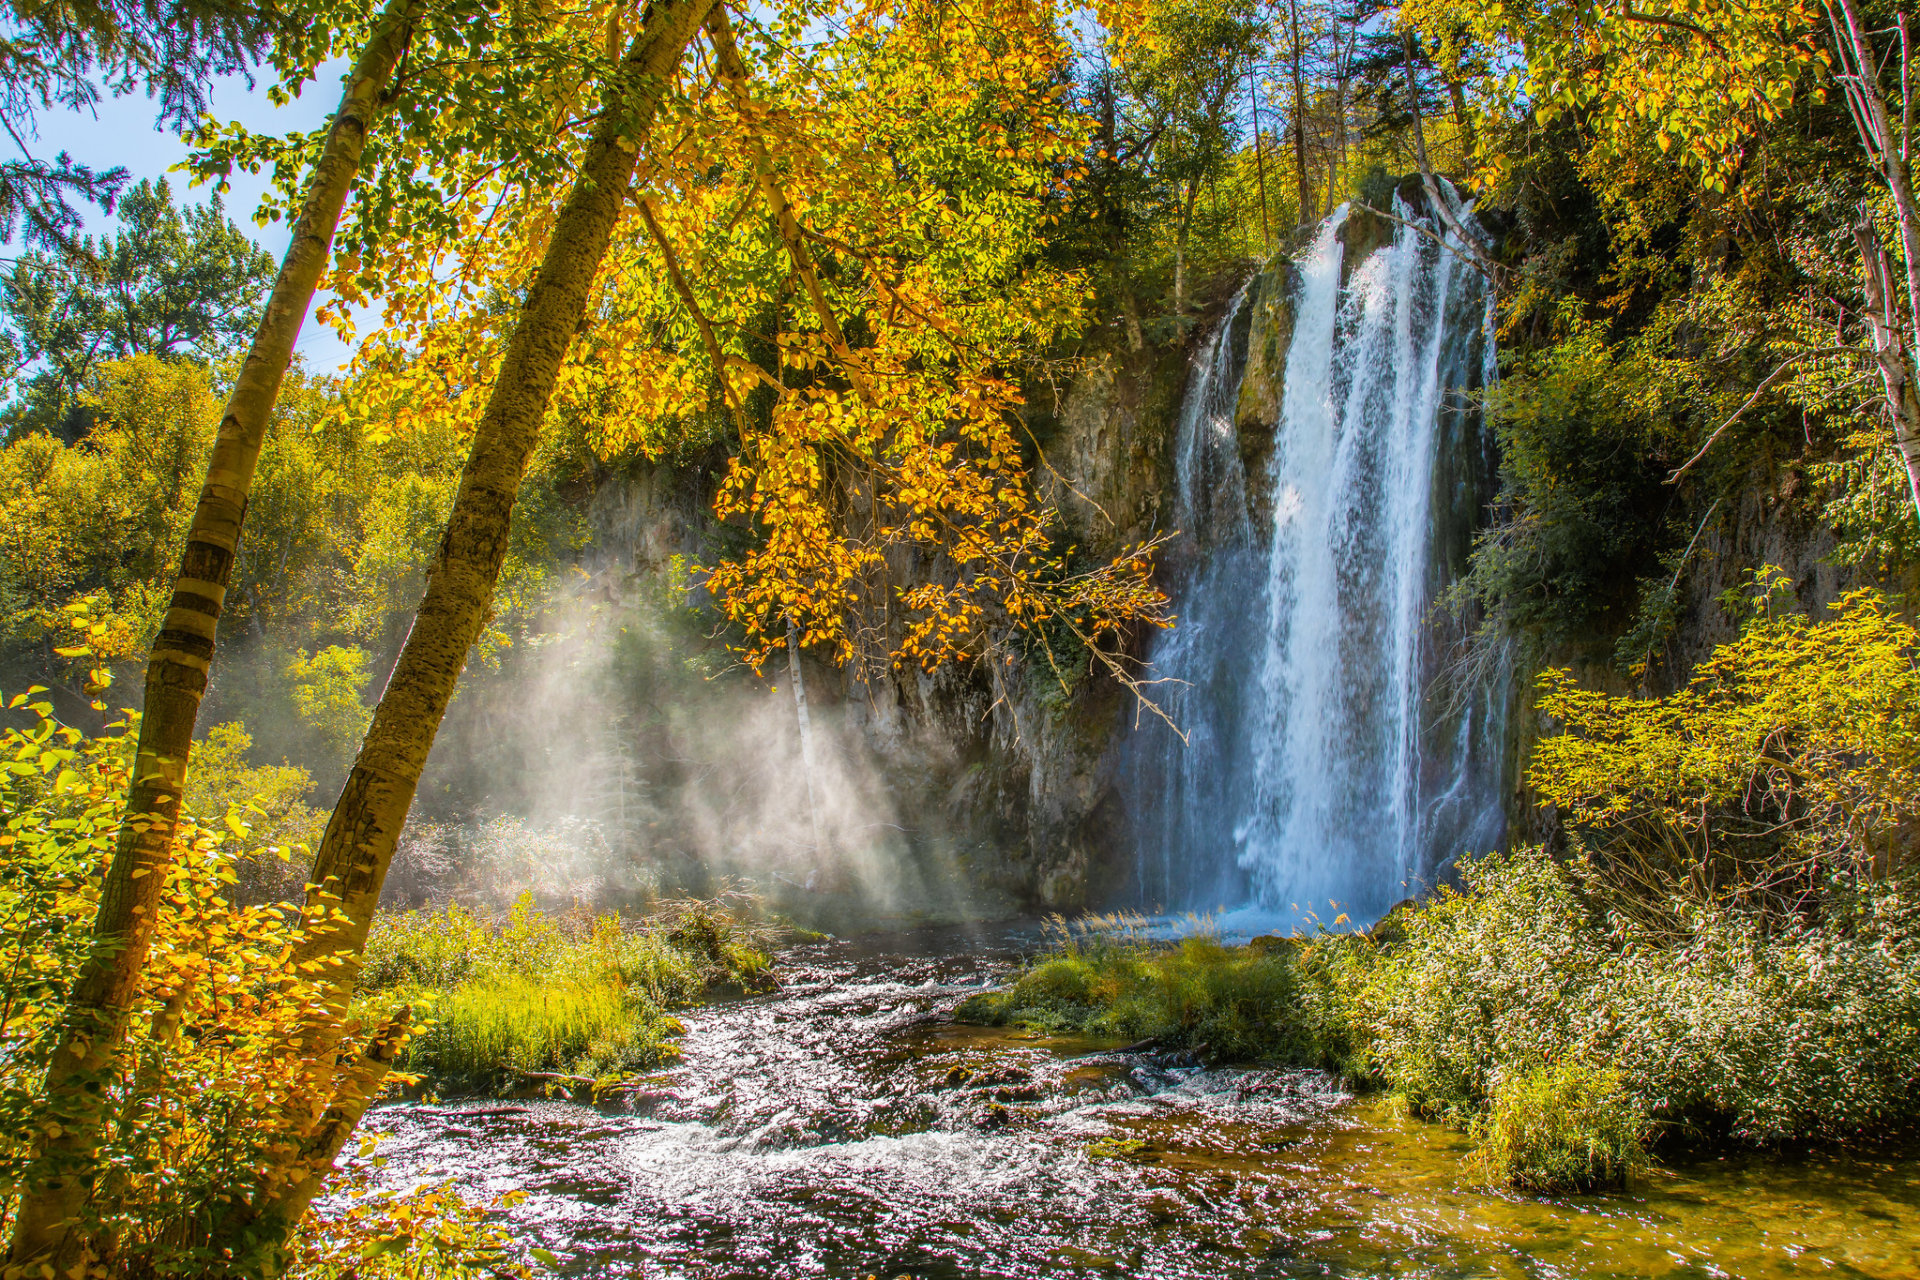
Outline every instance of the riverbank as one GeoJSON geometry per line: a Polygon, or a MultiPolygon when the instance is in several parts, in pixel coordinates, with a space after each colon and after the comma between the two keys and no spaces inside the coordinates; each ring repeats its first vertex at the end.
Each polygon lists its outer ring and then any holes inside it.
{"type": "Polygon", "coordinates": [[[368,1175],[384,1187],[443,1179],[478,1204],[520,1192],[495,1218],[520,1247],[552,1254],[561,1275],[646,1273],[851,1277],[1189,1277],[1555,1275],[1570,1277],[1693,1274],[1784,1280],[1816,1267],[1887,1280],[1920,1273],[1920,1160],[1838,1151],[1786,1162],[1738,1155],[1664,1164],[1626,1194],[1541,1197],[1483,1191],[1463,1170],[1470,1140],[1457,1129],[1398,1111],[1379,1095],[1355,1097],[1322,1070],[1198,1064],[1184,1049],[1134,1050],[1114,1038],[954,1023],[952,1009],[1004,979],[1039,942],[1031,929],[984,928],[816,943],[781,949],[779,991],[685,1011],[680,1055],[599,1106],[563,1101],[386,1104],[368,1122],[389,1135],[368,1175]]]}
{"type": "Polygon", "coordinates": [[[1381,1091],[1409,1111],[1472,1135],[1471,1171],[1484,1181],[1534,1192],[1616,1188],[1645,1178],[1651,1153],[1773,1148],[1792,1143],[1875,1144],[1911,1130],[1920,1118],[1920,909],[1911,876],[1829,886],[1820,914],[1780,919],[1703,901],[1688,915],[1623,913],[1586,866],[1529,849],[1468,864],[1463,887],[1398,909],[1370,931],[1224,945],[1207,935],[1156,943],[1125,919],[1059,927],[1051,946],[999,990],[969,996],[956,1015],[977,1024],[1105,1035],[1190,1051],[1205,1059],[1330,1069],[1356,1088],[1381,1091]]]}
{"type": "Polygon", "coordinates": [[[489,919],[454,904],[438,912],[415,911],[382,915],[370,935],[358,1002],[369,1009],[409,1004],[421,1011],[425,1025],[407,1044],[400,1065],[432,1092],[492,1094],[539,1086],[593,1090],[617,1086],[621,1077],[672,1060],[683,1027],[675,1013],[712,998],[768,991],[778,986],[770,948],[788,931],[756,921],[752,902],[731,898],[664,902],[642,915],[543,912],[524,894],[501,920],[489,919]]]}

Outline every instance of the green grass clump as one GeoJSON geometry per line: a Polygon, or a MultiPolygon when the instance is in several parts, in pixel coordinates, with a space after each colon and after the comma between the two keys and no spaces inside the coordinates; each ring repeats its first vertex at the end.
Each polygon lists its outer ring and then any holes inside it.
{"type": "Polygon", "coordinates": [[[389,1004],[401,999],[422,1006],[430,1022],[408,1045],[404,1068],[441,1085],[496,1090],[542,1074],[601,1078],[656,1065],[673,1057],[680,1025],[670,1012],[718,994],[766,990],[777,983],[762,938],[722,903],[675,902],[638,921],[612,915],[555,917],[537,909],[527,894],[496,924],[454,905],[441,913],[409,912],[381,918],[369,938],[362,980],[363,998],[389,1004]]]}
{"type": "Polygon", "coordinates": [[[546,1073],[598,1076],[655,1065],[672,1055],[669,1038],[679,1025],[642,993],[607,978],[546,982],[520,976],[492,982],[462,984],[442,996],[432,1007],[433,1024],[410,1044],[408,1066],[440,1079],[495,1084],[546,1073]]]}
{"type": "Polygon", "coordinates": [[[1204,934],[1164,945],[1141,939],[1133,922],[1121,917],[1074,927],[1058,926],[1055,949],[1023,971],[1007,989],[973,995],[956,1010],[956,1019],[984,1025],[1021,1025],[1051,1032],[1069,1032],[1134,1040],[1151,1039],[1168,1046],[1190,1048],[1217,1059],[1318,1063],[1328,1056],[1328,1046],[1320,1043],[1308,993],[1303,989],[1299,967],[1289,947],[1229,947],[1204,934]]]}
{"type": "Polygon", "coordinates": [[[1472,1126],[1477,1145],[1470,1164],[1486,1183],[1538,1194],[1615,1190],[1644,1175],[1648,1167],[1644,1138],[1646,1118],[1614,1070],[1562,1061],[1503,1073],[1495,1085],[1487,1112],[1472,1126]]]}

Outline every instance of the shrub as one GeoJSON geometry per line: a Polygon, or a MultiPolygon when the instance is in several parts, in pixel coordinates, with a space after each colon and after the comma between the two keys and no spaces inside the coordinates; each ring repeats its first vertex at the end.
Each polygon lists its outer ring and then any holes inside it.
{"type": "Polygon", "coordinates": [[[408,985],[437,988],[451,987],[473,975],[479,957],[491,939],[487,928],[456,903],[442,913],[412,911],[379,917],[370,932],[363,958],[362,985],[373,990],[408,985]]]}
{"type": "MultiPolygon", "coordinates": [[[[276,906],[236,906],[237,868],[260,852],[237,813],[216,826],[183,813],[168,862],[150,872],[161,879],[152,937],[117,1052],[100,1082],[109,1110],[97,1155],[98,1175],[81,1226],[116,1261],[115,1274],[204,1274],[215,1262],[230,1205],[272,1203],[282,1190],[312,1118],[339,1095],[333,1076],[308,1053],[315,1019],[326,1017],[320,991],[290,961],[302,939],[291,913],[276,906]]],[[[23,725],[0,732],[0,949],[0,1157],[0,1222],[45,1167],[35,1157],[35,1135],[87,1116],[69,1096],[47,1096],[47,1064],[62,1035],[68,984],[87,946],[106,864],[119,832],[132,755],[132,720],[91,739],[53,720],[50,704],[15,697],[6,706],[23,725]]],[[[383,1023],[389,1007],[374,1000],[366,1026],[383,1023]]],[[[349,1037],[343,1050],[357,1054],[362,1046],[349,1037]]]]}
{"type": "Polygon", "coordinates": [[[1538,1062],[1572,1060],[1610,1064],[1633,1108],[1659,1127],[1723,1135],[1750,1142],[1854,1137],[1913,1122],[1920,1108],[1911,1062],[1920,1059],[1920,903],[1907,879],[1831,887],[1829,910],[1819,922],[1795,921],[1776,927],[1728,904],[1675,904],[1661,919],[1686,917],[1684,933],[1607,910],[1584,865],[1556,863],[1539,849],[1527,849],[1468,865],[1465,892],[1443,891],[1429,907],[1407,915],[1405,936],[1367,972],[1356,1002],[1363,1014],[1355,1031],[1374,1074],[1422,1113],[1471,1124],[1493,1104],[1501,1078],[1538,1062]]]}
{"type": "Polygon", "coordinates": [[[1478,1142],[1471,1163],[1485,1181],[1535,1193],[1606,1190],[1621,1187],[1644,1174],[1648,1163],[1642,1139],[1645,1121],[1615,1071],[1566,1061],[1503,1071],[1497,1079],[1487,1114],[1473,1128],[1478,1142]]]}
{"type": "Polygon", "coordinates": [[[1784,576],[1765,568],[1755,575],[1751,618],[1738,639],[1715,650],[1684,689],[1660,699],[1619,698],[1578,689],[1565,671],[1544,675],[1542,710],[1564,722],[1567,731],[1540,743],[1527,775],[1543,802],[1558,806],[1598,857],[1591,863],[1616,907],[1653,918],[1677,902],[1683,910],[1663,921],[1684,930],[1685,903],[1730,901],[1762,914],[1817,912],[1831,886],[1888,876],[1912,857],[1912,830],[1920,815],[1920,633],[1874,591],[1847,595],[1823,621],[1780,610],[1784,576]]]}
{"type": "Polygon", "coordinates": [[[1429,903],[1400,917],[1401,938],[1365,973],[1355,998],[1356,1031],[1367,1066],[1422,1115],[1467,1124],[1482,1111],[1503,1066],[1549,1059],[1572,1038],[1582,998],[1606,960],[1607,933],[1592,920],[1567,876],[1538,849],[1480,859],[1464,869],[1465,893],[1444,885],[1429,903]]]}

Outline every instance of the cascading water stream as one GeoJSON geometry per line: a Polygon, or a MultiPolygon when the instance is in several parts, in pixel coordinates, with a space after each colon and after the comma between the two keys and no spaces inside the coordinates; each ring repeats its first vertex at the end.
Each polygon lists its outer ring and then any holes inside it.
{"type": "Polygon", "coordinates": [[[1279,917],[1369,920],[1436,880],[1457,853],[1495,846],[1503,835],[1504,669],[1488,670],[1471,690],[1438,691],[1451,642],[1431,605],[1454,573],[1485,499],[1486,441],[1461,395],[1486,376],[1485,289],[1477,271],[1401,202],[1392,240],[1346,270],[1347,209],[1334,213],[1299,264],[1290,299],[1293,326],[1266,485],[1248,485],[1235,423],[1242,374],[1233,335],[1245,298],[1238,298],[1195,362],[1176,441],[1180,525],[1193,537],[1196,566],[1180,599],[1180,625],[1153,656],[1168,711],[1187,741],[1154,725],[1136,761],[1135,785],[1154,795],[1140,828],[1139,888],[1146,905],[1189,910],[1248,904],[1279,917]],[[1271,492],[1271,512],[1249,506],[1251,492],[1271,492]]]}

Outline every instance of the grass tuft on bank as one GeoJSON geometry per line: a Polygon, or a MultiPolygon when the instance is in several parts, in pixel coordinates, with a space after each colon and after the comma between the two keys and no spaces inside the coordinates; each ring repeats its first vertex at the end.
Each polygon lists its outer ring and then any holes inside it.
{"type": "Polygon", "coordinates": [[[1505,1072],[1496,1082],[1486,1110],[1471,1126],[1477,1143],[1469,1164],[1483,1182],[1535,1193],[1597,1191],[1620,1187],[1643,1178],[1650,1167],[1645,1142],[1649,1126],[1638,1104],[1615,1071],[1577,1062],[1560,1062],[1505,1072]]]}
{"type": "Polygon", "coordinates": [[[441,912],[414,911],[382,917],[369,938],[361,986],[364,999],[386,1006],[409,1001],[425,1010],[430,1022],[408,1045],[403,1067],[437,1086],[492,1091],[547,1077],[598,1079],[649,1068],[672,1059],[681,1025],[671,1012],[717,996],[770,989],[776,983],[765,935],[725,901],[666,903],[644,918],[543,913],[528,894],[515,903],[504,921],[491,922],[454,904],[441,912]]]}
{"type": "Polygon", "coordinates": [[[1116,916],[1074,923],[1056,919],[1050,927],[1051,948],[1004,989],[974,994],[955,1011],[959,1020],[984,1025],[1021,1025],[1043,1031],[1146,1040],[1223,1059],[1316,1061],[1332,1055],[1319,1040],[1309,992],[1289,943],[1263,938],[1260,946],[1231,947],[1204,933],[1162,945],[1145,938],[1138,919],[1116,916]]]}

